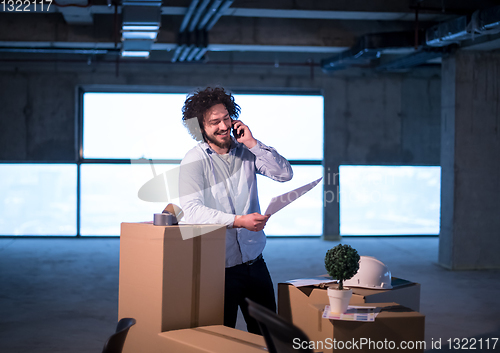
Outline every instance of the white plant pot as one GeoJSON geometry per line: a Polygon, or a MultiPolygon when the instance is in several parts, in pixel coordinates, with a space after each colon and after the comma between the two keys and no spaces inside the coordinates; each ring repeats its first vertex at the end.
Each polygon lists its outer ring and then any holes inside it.
{"type": "Polygon", "coordinates": [[[330,309],[331,313],[336,314],[342,314],[346,312],[352,295],[352,290],[348,289],[340,290],[332,288],[328,288],[327,292],[328,294],[330,305],[330,309]]]}

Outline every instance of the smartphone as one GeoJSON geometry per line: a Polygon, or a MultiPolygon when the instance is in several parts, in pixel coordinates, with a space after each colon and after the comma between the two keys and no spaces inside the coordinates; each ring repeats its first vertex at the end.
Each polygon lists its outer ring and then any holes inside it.
{"type": "Polygon", "coordinates": [[[239,135],[236,130],[235,128],[234,130],[234,122],[236,121],[231,118],[231,125],[232,123],[231,131],[233,135],[236,139],[240,138],[242,136],[241,132],[239,135]]]}

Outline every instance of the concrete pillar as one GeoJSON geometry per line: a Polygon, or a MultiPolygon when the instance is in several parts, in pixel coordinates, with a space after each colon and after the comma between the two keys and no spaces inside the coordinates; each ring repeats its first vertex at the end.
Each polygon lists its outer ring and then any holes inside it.
{"type": "Polygon", "coordinates": [[[500,117],[500,54],[459,51],[442,60],[442,94],[441,159],[442,173],[441,196],[441,225],[439,251],[439,263],[444,267],[455,270],[500,268],[500,133],[499,129],[500,117]]]}
{"type": "Polygon", "coordinates": [[[340,232],[339,195],[339,168],[346,153],[345,149],[347,136],[346,131],[347,127],[346,106],[346,92],[344,80],[334,80],[333,84],[324,90],[324,151],[324,166],[323,227],[323,240],[337,241],[341,239],[340,232]]]}

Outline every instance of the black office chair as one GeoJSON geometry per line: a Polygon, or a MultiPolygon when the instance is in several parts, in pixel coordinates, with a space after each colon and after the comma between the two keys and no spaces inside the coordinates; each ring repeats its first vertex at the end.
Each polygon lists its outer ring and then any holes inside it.
{"type": "Polygon", "coordinates": [[[248,305],[248,312],[258,323],[265,340],[269,353],[314,353],[310,348],[304,348],[307,344],[302,345],[303,342],[309,342],[310,340],[304,332],[272,311],[246,298],[248,305]]]}
{"type": "Polygon", "coordinates": [[[113,335],[112,334],[104,345],[102,353],[121,353],[129,330],[137,321],[133,318],[122,318],[117,325],[116,331],[113,335]]]}

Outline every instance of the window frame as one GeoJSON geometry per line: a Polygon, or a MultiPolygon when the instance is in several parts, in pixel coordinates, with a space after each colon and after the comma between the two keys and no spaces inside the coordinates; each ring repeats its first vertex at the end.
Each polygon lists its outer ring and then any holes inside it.
{"type": "MultiPolygon", "coordinates": [[[[193,91],[193,87],[183,86],[159,86],[137,85],[126,86],[120,85],[108,85],[92,84],[90,85],[81,85],[76,88],[76,140],[77,188],[77,232],[76,237],[91,238],[115,238],[116,236],[105,235],[95,236],[91,236],[81,235],[81,164],[122,164],[141,163],[148,164],[152,161],[148,159],[104,159],[84,158],[83,152],[84,93],[159,93],[188,94],[193,91]]],[[[287,95],[320,96],[324,97],[322,90],[292,89],[260,89],[231,88],[231,93],[236,95],[241,94],[268,95],[287,95]]],[[[316,159],[312,160],[289,160],[291,165],[323,165],[324,155],[324,148],[323,151],[323,160],[316,159]]],[[[181,159],[154,159],[153,162],[168,164],[180,164],[181,159]]],[[[324,140],[324,117],[323,120],[323,132],[322,137],[324,140]]],[[[288,237],[286,236],[275,236],[271,235],[268,237],[288,237]]],[[[316,235],[306,237],[322,237],[316,235]]],[[[296,238],[299,236],[290,236],[296,238]]]]}

